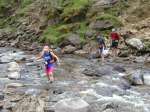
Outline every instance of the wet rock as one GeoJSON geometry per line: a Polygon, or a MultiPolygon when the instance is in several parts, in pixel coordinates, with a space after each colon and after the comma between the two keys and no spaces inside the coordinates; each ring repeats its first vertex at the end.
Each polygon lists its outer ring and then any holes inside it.
{"type": "Polygon", "coordinates": [[[136,57],[134,61],[135,62],[140,63],[144,63],[146,59],[146,57],[142,56],[138,57],[136,57]]]}
{"type": "Polygon", "coordinates": [[[94,69],[90,69],[88,68],[86,69],[82,72],[82,73],[86,75],[87,76],[100,76],[99,71],[94,69]]]}
{"type": "Polygon", "coordinates": [[[4,96],[1,92],[0,94],[0,101],[3,100],[4,100],[4,96]]]}
{"type": "Polygon", "coordinates": [[[13,79],[20,79],[21,77],[20,72],[20,68],[19,64],[15,62],[12,62],[8,64],[8,78],[13,79]]]}
{"type": "Polygon", "coordinates": [[[41,91],[42,90],[32,88],[28,88],[30,89],[26,90],[25,94],[30,95],[36,96],[40,95],[41,91]]]}
{"type": "Polygon", "coordinates": [[[49,102],[57,102],[61,100],[70,98],[79,97],[79,94],[75,92],[71,91],[67,91],[65,92],[61,93],[63,94],[56,94],[58,95],[52,94],[50,94],[49,97],[49,102]]]}
{"type": "Polygon", "coordinates": [[[90,67],[86,69],[82,72],[82,73],[86,75],[87,76],[96,76],[100,77],[104,75],[109,75],[113,73],[111,69],[107,67],[95,68],[97,67],[90,67]]]}
{"type": "Polygon", "coordinates": [[[22,52],[16,52],[18,53],[12,52],[8,52],[1,54],[0,61],[0,62],[4,63],[8,63],[14,61],[19,61],[23,59],[24,57],[25,59],[24,53],[22,52]]]}
{"type": "Polygon", "coordinates": [[[89,107],[90,107],[88,103],[83,100],[79,98],[74,98],[72,99],[65,99],[58,102],[55,106],[55,112],[89,112],[89,107]]]}
{"type": "Polygon", "coordinates": [[[88,54],[89,53],[83,50],[77,50],[79,51],[75,51],[74,54],[79,56],[86,57],[88,54]]]}
{"type": "Polygon", "coordinates": [[[126,40],[126,43],[130,46],[137,49],[138,50],[140,50],[144,48],[144,45],[141,40],[136,38],[134,38],[126,40]]]}
{"type": "Polygon", "coordinates": [[[145,61],[146,64],[150,64],[150,57],[147,57],[145,61]]]}
{"type": "Polygon", "coordinates": [[[103,97],[97,93],[96,90],[91,88],[92,89],[88,89],[84,91],[81,91],[80,94],[82,98],[83,99],[88,103],[90,104],[96,101],[100,98],[103,97]]]}
{"type": "Polygon", "coordinates": [[[144,83],[146,85],[150,86],[150,73],[147,73],[143,75],[144,83]]]}
{"type": "Polygon", "coordinates": [[[53,93],[54,94],[56,95],[64,93],[65,92],[61,89],[56,89],[58,90],[54,90],[53,93]]]}
{"type": "Polygon", "coordinates": [[[126,79],[133,85],[143,85],[144,84],[143,81],[143,76],[141,70],[137,70],[135,71],[131,71],[130,70],[129,75],[123,77],[126,79]]]}
{"type": "Polygon", "coordinates": [[[63,52],[67,54],[73,53],[76,49],[77,48],[71,45],[69,45],[63,48],[63,52]]]}
{"type": "Polygon", "coordinates": [[[57,54],[61,54],[62,53],[62,49],[59,47],[58,47],[54,50],[57,54]]]}
{"type": "Polygon", "coordinates": [[[12,88],[21,87],[25,86],[21,83],[10,83],[5,86],[8,88],[12,88]]]}
{"type": "Polygon", "coordinates": [[[20,79],[21,77],[20,73],[18,72],[10,72],[12,73],[8,73],[8,78],[11,79],[20,79]]]}
{"type": "Polygon", "coordinates": [[[123,98],[118,96],[114,96],[112,97],[104,97],[100,99],[99,100],[99,101],[92,104],[91,107],[92,112],[145,112],[144,109],[144,107],[143,107],[139,105],[140,106],[135,106],[132,102],[128,102],[123,98]]]}
{"type": "Polygon", "coordinates": [[[106,29],[110,29],[113,28],[113,24],[111,22],[104,20],[103,22],[102,20],[100,21],[101,20],[94,22],[90,24],[90,28],[95,29],[102,30],[106,29]]]}
{"type": "Polygon", "coordinates": [[[20,71],[20,69],[19,64],[15,62],[12,62],[8,64],[8,70],[9,72],[20,71]]]}
{"type": "Polygon", "coordinates": [[[100,57],[99,52],[98,51],[94,51],[90,53],[88,58],[91,59],[101,58],[100,57]]]}
{"type": "Polygon", "coordinates": [[[115,66],[113,69],[121,73],[126,72],[126,69],[124,67],[120,66],[115,66]]]}
{"type": "Polygon", "coordinates": [[[114,93],[115,94],[120,95],[124,94],[124,90],[122,90],[119,86],[105,83],[99,82],[94,85],[93,86],[97,93],[98,94],[102,96],[107,96],[112,97],[114,93]]]}
{"type": "Polygon", "coordinates": [[[129,50],[121,50],[119,54],[117,55],[120,57],[128,57],[129,55],[129,50]]]}

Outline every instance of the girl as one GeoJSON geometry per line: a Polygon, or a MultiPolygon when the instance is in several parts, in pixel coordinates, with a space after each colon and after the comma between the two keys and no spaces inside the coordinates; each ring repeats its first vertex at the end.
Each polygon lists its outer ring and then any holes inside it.
{"type": "Polygon", "coordinates": [[[56,66],[54,64],[56,61],[59,62],[59,60],[58,56],[55,55],[48,45],[44,46],[44,47],[41,53],[40,52],[40,56],[36,59],[40,59],[43,58],[45,62],[45,71],[49,81],[53,82],[54,80],[53,74],[54,70],[54,66],[56,66]]]}
{"type": "Polygon", "coordinates": [[[105,40],[104,38],[100,33],[99,31],[97,34],[97,40],[99,49],[99,53],[101,57],[102,61],[102,65],[104,63],[104,59],[105,55],[104,56],[103,52],[106,47],[105,40]]]}

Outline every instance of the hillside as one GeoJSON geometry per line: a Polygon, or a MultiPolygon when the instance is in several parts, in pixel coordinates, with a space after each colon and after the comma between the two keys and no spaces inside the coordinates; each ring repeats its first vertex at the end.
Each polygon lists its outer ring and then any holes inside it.
{"type": "MultiPolygon", "coordinates": [[[[88,41],[86,37],[94,37],[97,31],[100,31],[107,39],[112,28],[117,28],[119,32],[125,32],[129,30],[135,34],[135,38],[139,37],[143,39],[149,37],[150,24],[149,22],[150,14],[149,10],[150,0],[54,0],[12,0],[11,2],[8,0],[0,0],[0,34],[1,46],[10,45],[18,47],[25,47],[36,41],[42,43],[50,43],[56,46],[61,46],[63,41],[74,34],[80,38],[80,42],[83,47],[88,41]],[[20,43],[22,44],[17,44],[20,43]]],[[[149,52],[149,41],[147,46],[146,42],[146,52],[149,52]]]]}

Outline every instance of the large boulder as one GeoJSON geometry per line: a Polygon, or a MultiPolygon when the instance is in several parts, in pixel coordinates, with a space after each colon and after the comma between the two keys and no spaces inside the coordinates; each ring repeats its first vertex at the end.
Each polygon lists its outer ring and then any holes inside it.
{"type": "Polygon", "coordinates": [[[138,50],[140,50],[144,48],[144,45],[140,39],[136,38],[134,38],[126,40],[126,43],[130,46],[138,50]]]}
{"type": "Polygon", "coordinates": [[[20,68],[19,64],[15,62],[12,62],[8,64],[8,78],[13,79],[19,79],[21,77],[20,72],[21,69],[20,68]]]}
{"type": "Polygon", "coordinates": [[[85,32],[85,37],[88,38],[92,38],[96,32],[92,30],[89,30],[85,32]]]}
{"type": "Polygon", "coordinates": [[[105,20],[100,20],[93,22],[90,24],[90,28],[100,30],[110,29],[113,28],[113,24],[109,21],[105,20]]]}
{"type": "Polygon", "coordinates": [[[79,98],[74,98],[72,99],[65,99],[58,102],[55,106],[55,112],[89,112],[89,107],[90,107],[88,103],[83,100],[79,98]]]}
{"type": "Polygon", "coordinates": [[[131,101],[132,102],[128,101],[122,97],[114,95],[113,97],[103,97],[96,102],[92,104],[91,103],[91,108],[92,112],[145,112],[145,110],[143,109],[145,109],[144,105],[137,105],[138,103],[137,101],[136,103],[131,101]]]}
{"type": "Polygon", "coordinates": [[[111,68],[109,67],[105,67],[107,66],[98,68],[95,66],[96,67],[92,66],[90,67],[89,67],[85,69],[84,69],[82,73],[86,75],[87,76],[92,76],[90,77],[95,76],[100,77],[104,75],[111,75],[113,72],[111,68]]]}
{"type": "Polygon", "coordinates": [[[69,54],[73,53],[76,49],[77,48],[71,45],[67,45],[69,46],[65,46],[63,49],[63,53],[69,54]]]}
{"type": "Polygon", "coordinates": [[[79,47],[79,46],[81,42],[80,40],[80,36],[76,34],[69,34],[63,42],[61,42],[60,47],[64,47],[65,46],[70,45],[74,46],[79,47]]]}
{"type": "Polygon", "coordinates": [[[142,71],[140,70],[133,70],[135,71],[131,71],[127,74],[130,74],[123,77],[128,80],[132,85],[143,85],[144,83],[143,82],[143,78],[142,71]]]}
{"type": "Polygon", "coordinates": [[[20,67],[18,63],[14,62],[10,62],[9,64],[8,62],[8,70],[9,72],[20,71],[20,67]]]}
{"type": "Polygon", "coordinates": [[[5,52],[0,55],[0,62],[3,63],[8,63],[14,61],[20,61],[26,58],[25,57],[25,56],[23,52],[19,52],[13,51],[14,52],[11,51],[7,51],[9,52],[5,52]]]}

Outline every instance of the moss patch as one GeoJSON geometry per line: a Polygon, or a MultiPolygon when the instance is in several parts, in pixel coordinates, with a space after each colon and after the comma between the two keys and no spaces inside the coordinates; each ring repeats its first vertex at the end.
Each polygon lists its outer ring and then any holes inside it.
{"type": "Polygon", "coordinates": [[[87,22],[81,22],[78,30],[77,31],[78,34],[80,35],[81,43],[85,43],[85,34],[88,30],[89,29],[86,23],[87,22]]]}
{"type": "Polygon", "coordinates": [[[24,8],[34,2],[36,0],[21,0],[21,6],[20,4],[21,8],[24,8]]]}

